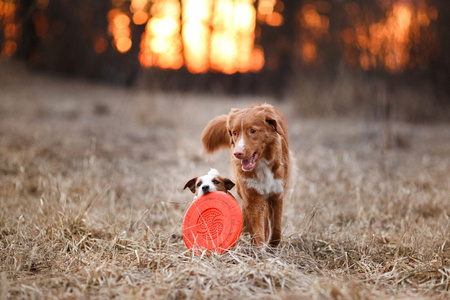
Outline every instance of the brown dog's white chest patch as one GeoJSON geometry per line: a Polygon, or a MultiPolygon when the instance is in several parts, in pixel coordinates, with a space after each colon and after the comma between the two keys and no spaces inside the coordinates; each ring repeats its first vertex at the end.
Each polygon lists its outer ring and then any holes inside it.
{"type": "Polygon", "coordinates": [[[267,196],[273,194],[278,194],[284,191],[284,183],[282,179],[275,179],[273,173],[269,167],[269,163],[266,159],[261,159],[255,170],[256,174],[257,174],[256,178],[249,178],[243,179],[248,188],[252,188],[256,190],[260,195],[267,196]]]}

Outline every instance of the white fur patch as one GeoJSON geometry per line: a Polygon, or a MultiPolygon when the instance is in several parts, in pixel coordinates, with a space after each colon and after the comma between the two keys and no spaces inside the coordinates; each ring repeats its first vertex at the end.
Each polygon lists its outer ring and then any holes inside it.
{"type": "Polygon", "coordinates": [[[243,151],[245,146],[243,126],[243,120],[241,120],[241,136],[242,134],[241,138],[236,145],[236,149],[238,149],[243,151]]]}
{"type": "Polygon", "coordinates": [[[220,176],[220,174],[216,169],[212,168],[211,168],[209,172],[208,171],[207,175],[214,176],[220,176]]]}
{"type": "Polygon", "coordinates": [[[237,146],[236,148],[243,150],[245,146],[244,138],[242,136],[241,138],[236,145],[237,146]]]}
{"type": "Polygon", "coordinates": [[[246,182],[248,188],[252,188],[256,190],[259,194],[267,196],[273,194],[278,194],[284,191],[283,187],[284,183],[282,179],[275,179],[273,174],[269,167],[269,163],[266,159],[261,159],[258,164],[255,170],[257,174],[257,178],[248,178],[243,180],[246,182]]]}

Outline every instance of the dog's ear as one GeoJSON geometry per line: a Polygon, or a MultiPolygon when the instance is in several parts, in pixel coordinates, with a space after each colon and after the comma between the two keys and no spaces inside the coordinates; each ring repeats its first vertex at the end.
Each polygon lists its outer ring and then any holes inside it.
{"type": "Polygon", "coordinates": [[[279,124],[278,119],[274,114],[270,113],[266,113],[265,120],[268,125],[274,130],[281,135],[285,134],[284,133],[283,130],[279,124]]]}
{"type": "Polygon", "coordinates": [[[272,106],[268,105],[266,106],[268,107],[264,107],[265,119],[266,123],[272,128],[279,134],[283,136],[285,135],[284,128],[283,130],[283,126],[281,123],[280,117],[279,115],[272,106]]]}
{"type": "Polygon", "coordinates": [[[195,194],[195,190],[197,178],[196,176],[195,178],[193,178],[187,182],[183,189],[183,190],[187,188],[188,186],[189,188],[192,192],[193,193],[195,194]]]}
{"type": "Polygon", "coordinates": [[[230,179],[226,178],[224,178],[224,185],[227,191],[232,189],[235,185],[230,179]]]}
{"type": "Polygon", "coordinates": [[[277,133],[278,131],[278,124],[276,120],[277,119],[271,118],[266,116],[266,120],[265,120],[267,124],[271,126],[277,133]]]}

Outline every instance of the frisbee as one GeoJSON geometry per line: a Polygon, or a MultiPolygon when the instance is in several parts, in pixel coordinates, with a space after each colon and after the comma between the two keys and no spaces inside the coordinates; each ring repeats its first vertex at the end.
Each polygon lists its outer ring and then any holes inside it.
{"type": "Polygon", "coordinates": [[[223,192],[212,192],[198,198],[191,204],[186,213],[184,218],[182,231],[184,241],[187,247],[197,253],[203,250],[208,250],[212,252],[221,253],[229,248],[234,246],[242,230],[243,220],[240,208],[236,200],[230,195],[223,192]]]}

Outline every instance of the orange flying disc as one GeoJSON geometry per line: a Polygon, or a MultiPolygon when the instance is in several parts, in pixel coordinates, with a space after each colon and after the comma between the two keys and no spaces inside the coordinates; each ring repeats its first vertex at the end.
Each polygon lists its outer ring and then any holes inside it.
{"type": "Polygon", "coordinates": [[[188,249],[198,252],[202,250],[209,250],[213,252],[221,253],[230,247],[234,246],[242,230],[243,220],[240,208],[236,200],[230,195],[223,192],[213,192],[202,196],[197,199],[191,204],[186,213],[184,218],[182,231],[184,241],[188,249]]]}

